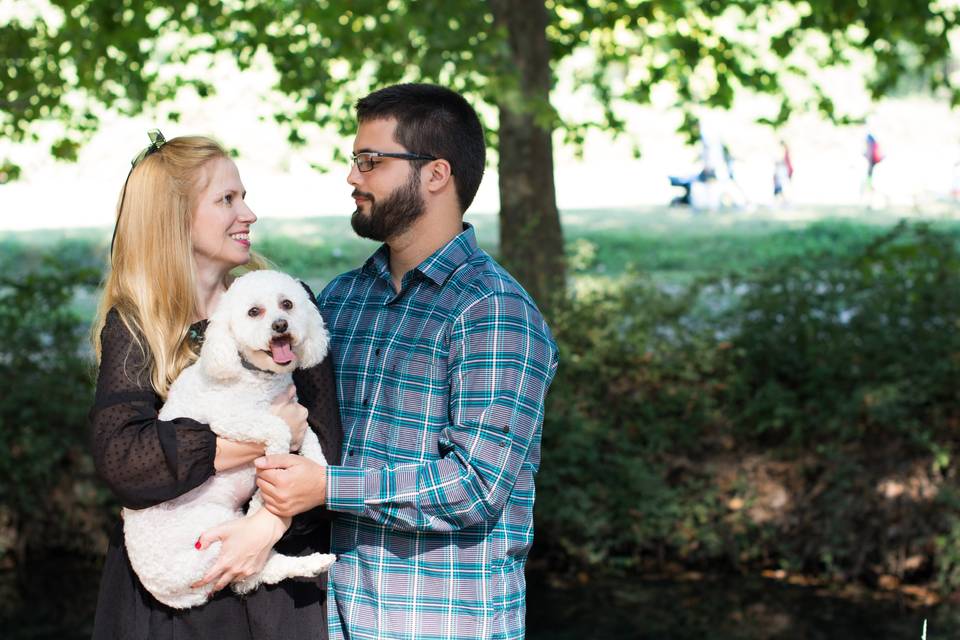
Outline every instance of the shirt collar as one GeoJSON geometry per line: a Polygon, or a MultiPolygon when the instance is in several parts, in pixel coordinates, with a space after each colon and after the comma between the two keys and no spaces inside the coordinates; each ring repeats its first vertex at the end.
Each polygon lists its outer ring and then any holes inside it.
{"type": "Polygon", "coordinates": [[[363,270],[374,276],[390,278],[389,263],[389,248],[386,244],[382,244],[379,249],[366,260],[363,266],[363,270]]]}
{"type": "Polygon", "coordinates": [[[443,285],[453,272],[465,262],[478,249],[474,227],[468,223],[464,223],[463,231],[421,263],[417,268],[423,275],[439,285],[443,285]]]}
{"type": "MultiPolygon", "coordinates": [[[[469,258],[478,248],[474,227],[468,223],[463,223],[463,231],[423,261],[415,270],[420,272],[424,276],[439,285],[443,285],[453,272],[469,258]]],[[[389,263],[389,247],[384,243],[364,264],[364,269],[376,276],[390,278],[389,263]]]]}

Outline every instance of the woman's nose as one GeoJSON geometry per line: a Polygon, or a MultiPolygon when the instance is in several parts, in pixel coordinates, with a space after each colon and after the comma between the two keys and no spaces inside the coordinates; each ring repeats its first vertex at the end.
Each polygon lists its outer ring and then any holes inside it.
{"type": "Polygon", "coordinates": [[[243,207],[240,213],[239,219],[244,222],[252,224],[258,220],[257,216],[253,212],[251,208],[244,203],[243,207]]]}

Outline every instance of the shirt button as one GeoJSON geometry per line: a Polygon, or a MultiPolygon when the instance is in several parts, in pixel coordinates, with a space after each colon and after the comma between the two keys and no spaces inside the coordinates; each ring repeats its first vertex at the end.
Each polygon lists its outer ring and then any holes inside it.
{"type": "Polygon", "coordinates": [[[378,358],[379,357],[381,353],[381,349],[379,348],[378,348],[375,350],[375,354],[378,358]]]}
{"type": "Polygon", "coordinates": [[[369,398],[365,398],[363,401],[363,406],[368,406],[369,402],[369,398]]]}
{"type": "Polygon", "coordinates": [[[350,449],[348,452],[348,456],[354,456],[354,449],[350,449]]]}
{"type": "Polygon", "coordinates": [[[502,430],[503,434],[507,434],[511,431],[510,430],[509,426],[504,426],[502,430]]]}

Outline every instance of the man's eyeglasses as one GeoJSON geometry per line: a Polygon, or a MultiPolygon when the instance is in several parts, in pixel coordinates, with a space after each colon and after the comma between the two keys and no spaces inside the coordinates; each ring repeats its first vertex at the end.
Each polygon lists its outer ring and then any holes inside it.
{"type": "Polygon", "coordinates": [[[351,159],[360,172],[368,172],[374,169],[377,163],[375,159],[382,158],[391,158],[407,160],[424,160],[428,161],[437,160],[435,156],[425,154],[413,153],[398,153],[370,151],[353,154],[351,159]]]}

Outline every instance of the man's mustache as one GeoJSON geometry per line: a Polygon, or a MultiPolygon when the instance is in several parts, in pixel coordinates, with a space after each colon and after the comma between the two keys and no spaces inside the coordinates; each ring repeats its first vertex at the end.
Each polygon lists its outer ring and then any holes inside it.
{"type": "Polygon", "coordinates": [[[352,192],[351,197],[354,198],[361,197],[369,200],[372,202],[374,201],[374,197],[372,193],[360,191],[356,189],[352,192]]]}

